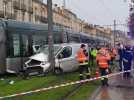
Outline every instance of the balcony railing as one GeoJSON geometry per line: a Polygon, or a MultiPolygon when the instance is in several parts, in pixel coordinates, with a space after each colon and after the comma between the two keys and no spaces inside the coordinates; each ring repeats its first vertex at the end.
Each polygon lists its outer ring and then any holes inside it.
{"type": "Polygon", "coordinates": [[[20,9],[20,3],[16,1],[13,1],[13,7],[16,9],[20,9]]]}

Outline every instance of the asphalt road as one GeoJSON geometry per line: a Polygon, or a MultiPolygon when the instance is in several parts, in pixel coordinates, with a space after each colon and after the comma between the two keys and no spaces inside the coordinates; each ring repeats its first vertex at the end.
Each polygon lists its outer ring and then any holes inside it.
{"type": "MultiPolygon", "coordinates": [[[[126,79],[125,77],[125,80],[122,76],[122,75],[115,76],[109,79],[109,87],[101,87],[99,91],[96,95],[94,99],[92,100],[134,100],[134,74],[132,74],[133,77],[126,79]]],[[[132,73],[134,73],[133,71],[132,73]]]]}

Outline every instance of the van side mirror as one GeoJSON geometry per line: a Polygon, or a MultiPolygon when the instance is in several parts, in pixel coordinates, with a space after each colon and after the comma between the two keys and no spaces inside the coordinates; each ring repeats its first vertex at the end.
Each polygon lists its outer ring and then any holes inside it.
{"type": "Polygon", "coordinates": [[[40,45],[33,45],[33,49],[34,53],[38,53],[40,49],[40,45]]]}

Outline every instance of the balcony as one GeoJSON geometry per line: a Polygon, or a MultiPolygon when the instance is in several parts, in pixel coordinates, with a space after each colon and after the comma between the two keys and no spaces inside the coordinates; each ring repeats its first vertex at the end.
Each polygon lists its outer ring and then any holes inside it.
{"type": "Polygon", "coordinates": [[[25,4],[21,4],[21,9],[22,11],[26,11],[27,9],[25,4]]]}
{"type": "Polygon", "coordinates": [[[4,18],[11,19],[15,19],[15,15],[12,13],[8,13],[7,11],[5,17],[4,15],[4,11],[0,11],[0,18],[4,18]]]}
{"type": "Polygon", "coordinates": [[[14,9],[20,9],[20,3],[16,1],[13,1],[13,5],[14,9]]]}
{"type": "Polygon", "coordinates": [[[2,11],[0,11],[0,18],[4,18],[4,12],[2,11]]]}

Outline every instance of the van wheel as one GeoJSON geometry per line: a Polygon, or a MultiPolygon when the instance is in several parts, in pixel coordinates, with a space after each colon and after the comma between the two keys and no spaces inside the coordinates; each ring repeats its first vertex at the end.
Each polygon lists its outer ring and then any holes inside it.
{"type": "Polygon", "coordinates": [[[55,71],[54,69],[55,74],[59,75],[63,73],[63,70],[60,68],[55,68],[55,71]]]}

